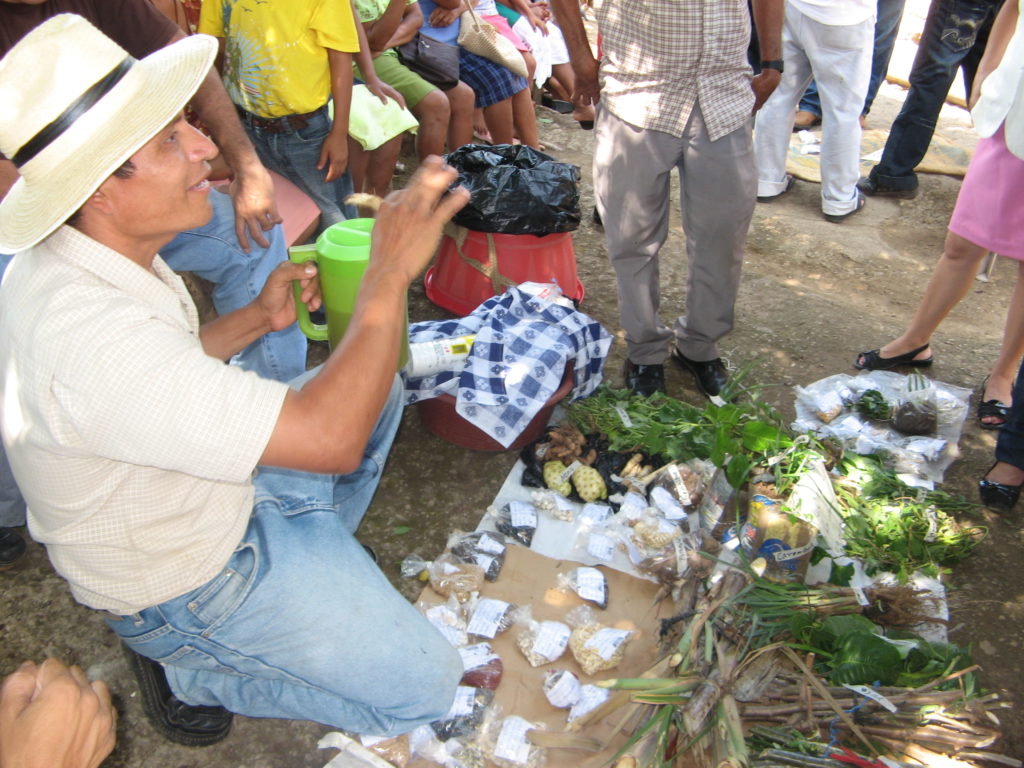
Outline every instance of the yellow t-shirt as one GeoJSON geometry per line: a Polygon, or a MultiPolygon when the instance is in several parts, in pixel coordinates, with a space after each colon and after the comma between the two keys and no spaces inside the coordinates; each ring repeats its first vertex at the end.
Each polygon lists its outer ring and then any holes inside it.
{"type": "Polygon", "coordinates": [[[326,48],[354,54],[360,49],[350,2],[343,0],[206,0],[201,8],[199,32],[225,38],[224,83],[233,102],[250,113],[269,118],[312,112],[326,104],[330,96],[330,72],[326,48]]]}

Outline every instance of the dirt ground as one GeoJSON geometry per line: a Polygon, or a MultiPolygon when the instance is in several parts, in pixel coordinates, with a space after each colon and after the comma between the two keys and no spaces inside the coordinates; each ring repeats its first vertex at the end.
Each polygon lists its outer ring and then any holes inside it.
{"type": "MultiPolygon", "coordinates": [[[[752,366],[749,380],[762,386],[765,399],[792,415],[793,388],[839,372],[851,372],[855,353],[882,345],[907,323],[940,250],[959,185],[959,179],[925,175],[917,199],[899,202],[871,199],[863,211],[838,226],[821,218],[818,185],[802,181],[782,200],[756,206],[733,333],[723,341],[723,353],[733,367],[752,366]]],[[[231,735],[221,744],[200,750],[174,746],[155,734],[142,715],[138,694],[115,640],[98,615],[72,602],[64,582],[54,574],[41,547],[33,543],[24,564],[0,577],[0,674],[6,674],[24,659],[55,655],[84,666],[91,675],[108,679],[120,706],[119,746],[105,765],[118,768],[320,768],[332,756],[318,751],[316,741],[330,729],[312,723],[237,719],[231,735]]],[[[397,564],[411,551],[436,556],[451,530],[473,528],[515,461],[513,453],[482,454],[450,445],[426,432],[411,408],[406,414],[380,490],[359,535],[378,550],[384,570],[407,596],[415,597],[418,585],[400,580],[397,564]]],[[[1024,628],[1024,578],[1020,570],[1021,510],[1001,517],[980,508],[970,521],[988,526],[989,536],[972,557],[950,577],[951,641],[973,646],[983,685],[1013,701],[1022,689],[1021,639],[1024,628]]],[[[930,375],[953,384],[976,388],[997,352],[1016,270],[1012,262],[1000,260],[991,283],[979,282],[933,337],[936,363],[930,375]]],[[[590,172],[592,134],[579,130],[571,119],[540,109],[542,137],[553,155],[582,167],[584,223],[575,235],[578,270],[587,294],[582,308],[618,336],[605,369],[607,378],[619,384],[624,348],[618,326],[614,276],[607,262],[602,233],[588,220],[593,203],[590,172]]],[[[962,456],[947,472],[945,488],[976,498],[975,483],[992,461],[995,433],[982,431],[971,418],[960,441],[962,456]]],[[[662,259],[662,314],[668,322],[685,307],[686,260],[677,208],[662,259]]],[[[1003,718],[1006,753],[1024,759],[1024,710],[1007,710],[1003,718]]],[[[869,120],[869,127],[887,128],[904,93],[886,85],[869,120]]],[[[413,321],[449,316],[428,302],[419,282],[410,291],[410,316],[413,321]]],[[[701,400],[688,374],[668,368],[668,393],[695,403],[701,400]]],[[[965,123],[965,115],[952,113],[942,120],[965,123]]]]}

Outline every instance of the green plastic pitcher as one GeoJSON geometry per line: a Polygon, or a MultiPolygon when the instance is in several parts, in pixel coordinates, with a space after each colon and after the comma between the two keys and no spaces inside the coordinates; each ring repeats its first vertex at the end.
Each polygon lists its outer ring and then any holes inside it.
{"type": "MultiPolygon", "coordinates": [[[[301,289],[298,281],[294,285],[298,323],[303,333],[311,340],[328,341],[331,349],[335,349],[342,338],[349,324],[359,291],[362,278],[369,261],[371,234],[375,219],[357,218],[336,223],[321,233],[315,244],[289,247],[289,258],[294,264],[314,260],[317,264],[324,309],[327,321],[326,325],[313,323],[307,307],[300,299],[301,289]]],[[[406,308],[401,340],[398,369],[402,370],[408,359],[408,317],[406,308]]]]}

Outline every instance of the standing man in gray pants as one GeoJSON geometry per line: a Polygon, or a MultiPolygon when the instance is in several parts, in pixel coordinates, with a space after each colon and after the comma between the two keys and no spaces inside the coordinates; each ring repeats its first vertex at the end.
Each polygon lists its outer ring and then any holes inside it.
{"type": "Polygon", "coordinates": [[[568,44],[576,79],[576,105],[598,104],[594,175],[597,206],[604,223],[610,260],[617,273],[620,315],[627,342],[626,385],[642,396],[664,391],[664,362],[669,355],[693,374],[703,395],[718,398],[728,378],[716,342],[731,330],[741,266],[756,194],[756,173],[752,143],[752,116],[777,86],[783,67],[781,59],[782,0],[754,0],[753,9],[762,58],[760,75],[753,77],[745,56],[750,36],[750,16],[745,0],[605,0],[597,14],[604,55],[599,68],[587,40],[576,0],[553,0],[554,11],[568,44]],[[660,319],[659,253],[668,233],[670,184],[673,167],[680,175],[682,213],[689,263],[686,313],[671,328],[660,319]]]}

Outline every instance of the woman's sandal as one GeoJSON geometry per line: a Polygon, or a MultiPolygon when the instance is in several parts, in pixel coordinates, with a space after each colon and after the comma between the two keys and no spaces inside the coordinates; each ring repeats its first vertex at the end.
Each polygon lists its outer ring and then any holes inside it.
{"type": "Polygon", "coordinates": [[[979,495],[984,506],[1002,512],[1009,512],[1017,503],[1024,483],[1016,485],[1007,485],[988,480],[987,476],[999,462],[997,460],[978,484],[979,495]]]}
{"type": "MultiPolygon", "coordinates": [[[[980,400],[977,407],[977,416],[979,425],[982,429],[993,430],[1001,429],[1005,424],[1009,417],[1011,406],[1004,403],[996,399],[990,399],[988,400],[980,400]],[[983,420],[986,418],[995,418],[1000,420],[997,422],[987,422],[983,420]]],[[[984,397],[989,377],[986,376],[981,385],[980,392],[980,397],[984,397]]]]}
{"type": "Polygon", "coordinates": [[[854,367],[859,370],[887,370],[900,366],[909,366],[921,368],[931,366],[933,362],[932,356],[922,360],[914,360],[915,356],[929,349],[929,344],[927,343],[922,346],[903,354],[892,357],[882,357],[879,349],[860,353],[854,363],[854,367]]]}

